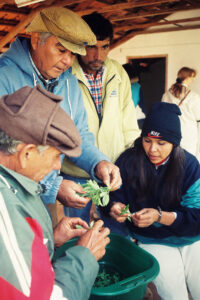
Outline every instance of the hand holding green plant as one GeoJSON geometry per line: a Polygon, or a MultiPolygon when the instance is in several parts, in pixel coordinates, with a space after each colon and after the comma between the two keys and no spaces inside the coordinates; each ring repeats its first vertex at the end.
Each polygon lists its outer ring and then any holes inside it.
{"type": "MultiPolygon", "coordinates": [[[[91,229],[94,225],[94,221],[91,221],[89,224],[89,228],[87,229],[91,229]]],[[[77,229],[81,229],[84,227],[82,226],[77,224],[75,227],[77,229]]]]}
{"type": "Polygon", "coordinates": [[[128,214],[127,219],[131,222],[132,221],[131,217],[131,213],[129,209],[129,204],[125,206],[121,211],[120,215],[128,214]]]}
{"type": "Polygon", "coordinates": [[[85,192],[84,194],[78,194],[83,197],[87,197],[91,198],[92,202],[96,205],[102,206],[106,206],[108,204],[109,200],[109,196],[110,188],[106,187],[99,186],[97,182],[93,180],[88,180],[86,183],[81,185],[83,188],[85,192]]]}

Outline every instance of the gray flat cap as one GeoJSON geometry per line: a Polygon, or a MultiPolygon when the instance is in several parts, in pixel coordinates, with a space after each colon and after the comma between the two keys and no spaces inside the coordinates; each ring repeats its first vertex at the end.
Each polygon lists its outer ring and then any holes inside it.
{"type": "Polygon", "coordinates": [[[38,145],[49,145],[55,147],[68,156],[79,156],[81,153],[81,137],[74,123],[70,117],[60,106],[60,102],[62,101],[62,97],[57,96],[45,90],[39,85],[33,88],[26,86],[9,95],[4,95],[0,100],[0,129],[13,139],[16,139],[28,144],[31,143],[38,145]]]}

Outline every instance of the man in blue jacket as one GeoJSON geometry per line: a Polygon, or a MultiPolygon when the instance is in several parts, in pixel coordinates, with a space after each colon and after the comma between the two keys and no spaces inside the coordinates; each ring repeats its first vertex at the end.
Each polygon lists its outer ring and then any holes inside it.
{"type": "MultiPolygon", "coordinates": [[[[71,117],[78,129],[82,138],[81,155],[76,158],[70,158],[76,165],[82,168],[91,175],[92,178],[100,179],[107,185],[114,189],[118,188],[121,183],[121,179],[118,167],[111,163],[108,158],[95,147],[93,134],[88,131],[87,115],[83,103],[81,93],[76,79],[71,73],[71,66],[74,60],[76,54],[85,55],[85,44],[91,45],[96,43],[96,38],[88,26],[78,15],[67,9],[59,7],[43,9],[33,20],[26,30],[31,33],[31,39],[23,38],[18,38],[11,45],[10,49],[0,57],[0,69],[1,73],[0,84],[0,96],[12,93],[22,87],[27,85],[33,87],[38,83],[47,90],[57,95],[62,96],[64,100],[60,105],[71,117]]],[[[83,189],[79,185],[72,181],[63,179],[57,172],[51,172],[43,181],[46,192],[43,197],[44,203],[54,203],[57,197],[65,206],[82,209],[91,199],[78,196],[77,193],[83,193],[83,189]]]]}

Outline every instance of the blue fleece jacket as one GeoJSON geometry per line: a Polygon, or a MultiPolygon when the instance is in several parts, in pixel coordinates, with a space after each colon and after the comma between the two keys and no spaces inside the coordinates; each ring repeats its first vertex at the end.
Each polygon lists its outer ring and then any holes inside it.
{"type": "MultiPolygon", "coordinates": [[[[182,181],[182,194],[180,204],[169,209],[166,204],[164,208],[162,201],[162,184],[155,184],[158,182],[164,182],[168,167],[169,161],[165,164],[159,166],[156,170],[156,167],[152,176],[155,182],[151,190],[151,194],[148,195],[147,200],[141,202],[137,202],[137,193],[135,189],[131,187],[131,186],[127,179],[127,175],[126,166],[131,164],[128,157],[126,161],[123,160],[123,153],[116,163],[120,168],[123,184],[121,188],[114,192],[110,193],[110,201],[108,209],[114,201],[120,202],[126,205],[129,204],[130,211],[133,213],[145,208],[157,208],[159,205],[163,211],[172,211],[177,213],[177,217],[173,224],[169,226],[158,223],[154,223],[150,226],[145,228],[139,228],[129,221],[125,221],[128,227],[132,236],[143,243],[155,243],[173,246],[181,246],[193,243],[195,241],[200,240],[200,167],[199,163],[195,157],[189,153],[185,151],[185,156],[186,156],[182,181]]],[[[132,151],[130,155],[136,155],[132,151]]]]}
{"type": "MultiPolygon", "coordinates": [[[[87,113],[84,106],[80,89],[76,78],[71,73],[71,68],[63,73],[55,80],[53,82],[57,81],[52,92],[57,95],[62,96],[64,100],[61,102],[61,106],[72,118],[80,133],[82,140],[82,154],[76,158],[70,158],[77,166],[83,169],[90,174],[93,178],[95,177],[94,168],[100,161],[109,159],[101,152],[100,152],[94,144],[94,137],[92,133],[88,131],[87,113]]],[[[40,84],[43,88],[48,89],[48,86],[41,80],[32,64],[29,53],[29,40],[25,38],[17,38],[11,45],[11,47],[5,53],[0,56],[0,70],[1,74],[0,79],[0,97],[3,95],[12,93],[24,86],[34,87],[35,85],[40,84]]],[[[45,203],[54,203],[56,199],[57,194],[60,184],[62,181],[62,177],[58,176],[58,172],[54,171],[47,175],[41,183],[45,184],[46,188],[46,191],[42,198],[45,203]]]]}

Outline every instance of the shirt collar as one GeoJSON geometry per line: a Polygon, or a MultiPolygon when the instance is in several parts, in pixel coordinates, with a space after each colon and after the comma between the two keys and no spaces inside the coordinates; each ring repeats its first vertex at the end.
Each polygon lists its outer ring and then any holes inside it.
{"type": "Polygon", "coordinates": [[[159,163],[157,164],[155,164],[155,168],[158,169],[158,167],[164,165],[168,162],[170,157],[168,155],[168,157],[159,163]]]}
{"type": "MultiPolygon", "coordinates": [[[[16,180],[29,194],[35,195],[33,196],[42,194],[43,190],[42,186],[34,181],[16,172],[1,165],[0,166],[0,172],[2,175],[2,176],[4,175],[11,178],[16,184],[16,180]]],[[[17,187],[13,186],[12,185],[13,184],[9,182],[9,184],[12,187],[11,190],[16,188],[17,187]]]]}
{"type": "MultiPolygon", "coordinates": [[[[104,72],[105,68],[105,66],[101,66],[103,67],[97,71],[96,76],[97,77],[98,76],[102,76],[104,72]]],[[[87,77],[93,77],[95,76],[91,73],[87,73],[83,71],[84,75],[87,77]]]]}

